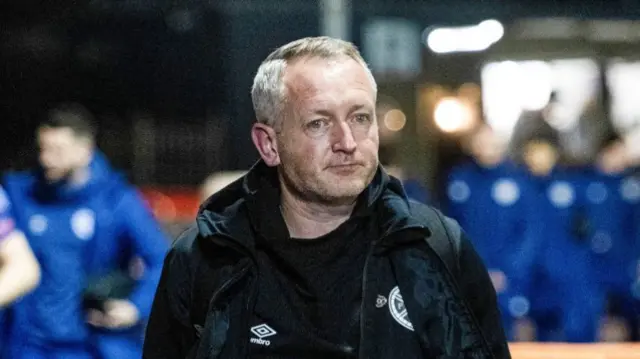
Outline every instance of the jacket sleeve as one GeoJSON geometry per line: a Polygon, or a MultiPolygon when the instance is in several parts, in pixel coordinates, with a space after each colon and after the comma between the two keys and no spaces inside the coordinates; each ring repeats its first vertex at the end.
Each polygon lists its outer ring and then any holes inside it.
{"type": "Polygon", "coordinates": [[[485,266],[469,240],[457,224],[449,218],[447,222],[448,231],[455,241],[458,253],[459,267],[457,271],[457,280],[462,296],[468,304],[480,327],[484,336],[496,359],[506,359],[511,357],[505,333],[502,324],[495,290],[485,266]]]}
{"type": "Polygon", "coordinates": [[[131,190],[124,195],[119,209],[124,212],[124,229],[126,238],[130,241],[130,245],[133,251],[132,255],[141,258],[144,263],[144,271],[142,276],[138,281],[129,299],[139,310],[141,318],[146,318],[150,312],[154,293],[159,281],[164,259],[170,242],[151,213],[144,204],[137,192],[131,190]]]}
{"type": "Polygon", "coordinates": [[[160,281],[156,291],[146,331],[143,352],[143,359],[164,359],[185,358],[197,339],[194,329],[190,326],[190,311],[193,280],[192,269],[193,264],[189,252],[195,237],[195,230],[192,228],[183,234],[175,243],[165,260],[160,281]]]}

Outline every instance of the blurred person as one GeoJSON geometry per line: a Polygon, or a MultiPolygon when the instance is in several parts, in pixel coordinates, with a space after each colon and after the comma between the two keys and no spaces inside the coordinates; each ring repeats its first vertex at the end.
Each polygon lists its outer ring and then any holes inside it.
{"type": "Polygon", "coordinates": [[[219,172],[216,172],[212,174],[204,180],[200,187],[200,197],[201,203],[205,201],[211,196],[239,179],[246,174],[246,171],[223,171],[219,172]]]}
{"type": "MultiPolygon", "coordinates": [[[[549,96],[547,103],[542,109],[535,111],[524,111],[514,126],[509,145],[508,155],[512,156],[512,160],[516,161],[520,160],[517,157],[523,145],[523,141],[527,140],[529,134],[542,127],[547,127],[551,128],[554,114],[558,105],[559,105],[557,92],[552,91],[549,96]]],[[[557,137],[558,144],[560,145],[560,135],[558,132],[557,137]]]]}
{"type": "Polygon", "coordinates": [[[408,197],[423,204],[430,204],[430,197],[429,192],[425,185],[418,179],[408,174],[404,166],[400,164],[400,160],[394,148],[390,145],[386,146],[381,146],[379,152],[379,160],[385,171],[390,175],[400,180],[401,181],[405,192],[408,197]]]}
{"type": "Polygon", "coordinates": [[[473,240],[474,245],[489,270],[492,281],[497,292],[504,326],[510,340],[516,340],[519,324],[523,323],[530,307],[527,290],[536,253],[536,245],[529,239],[528,227],[532,207],[513,164],[506,160],[507,141],[500,138],[488,124],[482,124],[470,134],[463,144],[463,148],[472,159],[451,169],[446,184],[447,190],[446,213],[458,221],[473,240]]]}
{"type": "Polygon", "coordinates": [[[525,191],[531,193],[530,197],[538,200],[532,204],[534,215],[528,219],[532,222],[528,227],[534,229],[532,236],[537,239],[539,251],[535,261],[530,314],[535,323],[537,339],[543,341],[591,342],[596,340],[600,318],[605,304],[604,290],[594,278],[590,249],[588,244],[589,228],[585,210],[585,205],[579,195],[579,180],[574,173],[564,168],[562,164],[558,133],[545,122],[539,122],[537,127],[528,128],[529,133],[519,133],[520,147],[515,147],[519,163],[524,166],[525,191]]]}
{"type": "Polygon", "coordinates": [[[13,359],[70,358],[133,358],[141,356],[143,320],[148,316],[168,245],[168,241],[132,186],[111,168],[103,154],[95,146],[95,130],[91,114],[82,106],[75,104],[62,104],[48,112],[47,116],[37,129],[37,140],[39,152],[39,166],[33,171],[7,174],[4,178],[5,189],[14,207],[15,220],[24,231],[42,268],[42,280],[37,289],[17,302],[11,309],[12,320],[8,357],[13,359]],[[127,273],[133,258],[141,258],[144,264],[144,272],[135,278],[127,273]]]}
{"type": "Polygon", "coordinates": [[[607,144],[606,148],[599,152],[596,162],[603,171],[613,173],[620,172],[626,169],[640,166],[640,125],[615,140],[607,144]]]}
{"type": "MultiPolygon", "coordinates": [[[[593,265],[596,275],[595,279],[605,287],[609,298],[611,315],[626,319],[626,328],[616,330],[630,335],[637,339],[638,314],[640,295],[633,287],[638,277],[636,265],[640,259],[640,179],[632,168],[613,166],[603,163],[595,163],[597,165],[584,167],[580,192],[585,204],[585,211],[590,228],[589,242],[593,257],[593,265]]],[[[612,131],[610,137],[598,146],[602,152],[611,151],[610,145],[619,141],[619,137],[612,131]]],[[[609,332],[616,332],[615,328],[624,323],[609,317],[606,322],[609,332]]]]}
{"type": "Polygon", "coordinates": [[[15,227],[15,221],[11,212],[11,205],[4,190],[0,185],[0,312],[15,300],[23,296],[36,287],[40,280],[41,273],[39,265],[23,233],[15,227]]]}
{"type": "Polygon", "coordinates": [[[166,260],[147,331],[144,358],[363,358],[510,357],[497,309],[495,293],[483,264],[457,224],[429,207],[407,199],[398,180],[389,177],[378,163],[378,129],[375,114],[377,87],[370,70],[352,43],[326,37],[300,39],[273,51],[260,66],[251,92],[257,119],[250,133],[261,158],[244,178],[214,195],[203,205],[195,225],[179,238],[166,260]]]}
{"type": "Polygon", "coordinates": [[[5,332],[9,324],[5,315],[5,308],[19,298],[23,296],[35,288],[39,282],[41,274],[40,267],[27,241],[22,232],[15,227],[15,221],[11,212],[11,205],[3,188],[0,185],[0,358],[2,350],[5,346],[5,332]]]}
{"type": "Polygon", "coordinates": [[[603,113],[601,104],[595,95],[585,105],[574,126],[561,132],[563,152],[568,158],[570,164],[574,166],[585,166],[591,164],[598,154],[600,145],[611,130],[611,124],[603,113]]]}

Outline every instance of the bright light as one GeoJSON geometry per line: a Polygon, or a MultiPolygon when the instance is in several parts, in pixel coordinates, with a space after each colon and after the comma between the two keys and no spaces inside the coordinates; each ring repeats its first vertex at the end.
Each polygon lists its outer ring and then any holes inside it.
{"type": "Polygon", "coordinates": [[[482,78],[482,94],[485,113],[488,123],[501,136],[508,138],[511,134],[513,127],[520,116],[522,111],[519,93],[514,90],[520,88],[518,82],[520,78],[520,69],[518,63],[511,61],[505,61],[487,64],[482,70],[481,74],[482,78]]]}
{"type": "Polygon", "coordinates": [[[472,122],[472,118],[470,110],[466,105],[456,98],[452,97],[447,97],[440,100],[436,106],[434,112],[434,119],[437,126],[444,132],[451,133],[461,131],[469,127],[472,122]]]}
{"type": "Polygon", "coordinates": [[[494,43],[500,40],[504,34],[504,27],[499,21],[492,19],[489,20],[486,20],[480,23],[477,27],[486,39],[490,40],[494,43]]]}
{"type": "Polygon", "coordinates": [[[565,130],[573,127],[592,97],[597,96],[598,68],[593,59],[577,59],[563,59],[548,61],[541,61],[533,60],[516,62],[512,61],[493,62],[485,65],[482,71],[482,91],[483,107],[487,121],[501,136],[510,137],[515,124],[524,111],[535,111],[543,109],[547,104],[552,90],[557,92],[559,101],[552,109],[550,116],[547,120],[551,125],[560,130],[565,130]]]}
{"type": "Polygon", "coordinates": [[[607,84],[608,88],[611,93],[611,104],[612,122],[618,130],[624,131],[640,124],[640,101],[636,98],[640,90],[640,63],[636,62],[612,61],[607,68],[607,84]]]}
{"type": "Polygon", "coordinates": [[[468,52],[480,51],[485,50],[501,39],[504,34],[504,27],[498,20],[486,20],[477,25],[461,27],[441,28],[437,28],[427,34],[427,44],[431,50],[437,53],[468,52]]]}
{"type": "Polygon", "coordinates": [[[549,63],[541,61],[526,61],[522,62],[504,61],[488,64],[482,69],[483,97],[484,106],[488,123],[502,136],[509,137],[515,124],[521,115],[523,111],[533,111],[542,109],[547,103],[552,89],[552,71],[549,63]]]}
{"type": "Polygon", "coordinates": [[[383,121],[386,128],[391,131],[395,132],[399,131],[403,129],[406,123],[406,116],[401,110],[397,109],[392,109],[387,112],[384,117],[383,121]]]}
{"type": "Polygon", "coordinates": [[[551,68],[548,63],[541,61],[528,61],[520,64],[521,81],[528,86],[522,86],[519,91],[520,103],[523,109],[527,111],[535,111],[540,110],[547,105],[552,89],[552,75],[551,68]]]}

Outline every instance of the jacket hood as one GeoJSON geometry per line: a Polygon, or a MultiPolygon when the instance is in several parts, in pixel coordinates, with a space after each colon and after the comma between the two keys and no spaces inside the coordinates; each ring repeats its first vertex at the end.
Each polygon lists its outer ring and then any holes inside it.
{"type": "MultiPolygon", "coordinates": [[[[200,233],[203,237],[227,237],[251,250],[256,246],[252,230],[263,234],[281,231],[284,221],[279,211],[280,199],[280,187],[276,168],[267,166],[263,161],[258,161],[247,174],[213,195],[203,203],[199,211],[196,222],[200,233]]],[[[389,176],[380,166],[372,181],[359,197],[352,216],[366,216],[374,213],[381,221],[379,222],[384,233],[409,226],[420,226],[410,215],[412,205],[398,179],[389,176]]]]}

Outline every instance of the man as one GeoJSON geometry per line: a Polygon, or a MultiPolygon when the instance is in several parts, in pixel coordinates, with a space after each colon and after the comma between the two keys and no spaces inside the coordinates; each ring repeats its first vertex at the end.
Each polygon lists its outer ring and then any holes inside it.
{"type": "MultiPolygon", "coordinates": [[[[640,181],[633,169],[609,167],[604,163],[597,163],[596,166],[582,167],[580,193],[585,204],[585,213],[590,226],[589,241],[592,253],[591,265],[595,270],[595,280],[603,285],[607,293],[609,305],[608,315],[604,322],[609,334],[617,334],[620,340],[627,334],[635,341],[638,335],[638,294],[634,284],[638,280],[637,265],[639,257],[640,209],[640,181]]],[[[605,153],[611,150],[610,145],[620,140],[614,131],[595,149],[605,153]]]]}
{"type": "Polygon", "coordinates": [[[531,289],[531,317],[536,325],[536,333],[538,341],[592,342],[596,340],[599,321],[604,309],[605,293],[597,281],[595,275],[589,241],[590,227],[583,198],[580,194],[581,177],[564,166],[557,132],[547,122],[540,122],[535,126],[529,127],[527,133],[521,133],[516,155],[523,168],[523,192],[536,201],[529,204],[534,210],[530,212],[528,227],[533,229],[531,236],[538,247],[533,279],[534,285],[531,289]]]}
{"type": "Polygon", "coordinates": [[[11,205],[4,189],[0,186],[0,312],[15,300],[32,290],[39,282],[41,273],[39,265],[25,237],[15,226],[15,221],[11,212],[11,205]]]}
{"type": "Polygon", "coordinates": [[[500,139],[489,125],[483,123],[462,143],[471,160],[454,167],[449,173],[447,187],[446,213],[459,222],[473,240],[474,245],[487,267],[497,292],[504,326],[510,340],[523,339],[518,329],[523,327],[521,318],[527,316],[529,308],[528,289],[536,252],[536,244],[531,236],[531,228],[529,219],[532,213],[531,199],[523,189],[521,181],[514,166],[505,159],[506,141],[500,139]]]}
{"type": "Polygon", "coordinates": [[[35,291],[15,304],[12,310],[13,325],[10,334],[9,357],[13,359],[68,358],[133,358],[141,356],[142,342],[141,324],[150,311],[153,293],[158,282],[168,242],[135,190],[113,171],[102,154],[95,147],[95,134],[91,114],[80,105],[63,104],[50,111],[37,131],[40,167],[31,172],[9,174],[4,177],[5,188],[12,203],[16,220],[24,231],[43,269],[41,284],[35,291]],[[144,273],[135,278],[127,274],[127,268],[134,258],[140,258],[144,263],[144,273]]]}
{"type": "Polygon", "coordinates": [[[276,50],[262,63],[254,80],[252,96],[257,119],[250,134],[261,158],[248,174],[208,200],[202,207],[195,225],[183,234],[167,257],[148,326],[144,352],[144,358],[430,358],[447,357],[510,358],[497,308],[495,294],[485,268],[458,226],[430,208],[407,199],[398,180],[389,177],[378,166],[378,129],[375,116],[376,84],[362,57],[351,43],[325,37],[299,39],[276,50]]]}

